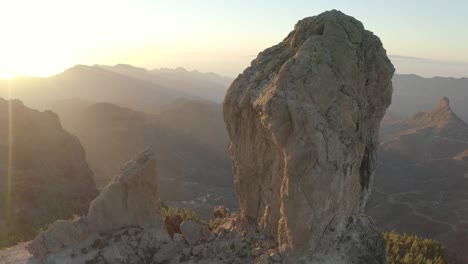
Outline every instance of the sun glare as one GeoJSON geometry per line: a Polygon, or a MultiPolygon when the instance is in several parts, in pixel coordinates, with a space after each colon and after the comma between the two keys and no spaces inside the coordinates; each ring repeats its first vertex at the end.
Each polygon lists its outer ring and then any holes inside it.
{"type": "MultiPolygon", "coordinates": [[[[7,177],[6,200],[6,208],[5,206],[7,219],[9,218],[11,211],[11,205],[12,207],[11,200],[11,191],[13,167],[13,118],[12,103],[13,102],[9,101],[8,106],[8,158],[7,177]]],[[[7,97],[11,98],[11,89],[9,81],[8,84],[8,90],[9,96],[7,97]]]]}
{"type": "Polygon", "coordinates": [[[15,77],[15,74],[11,72],[7,71],[0,71],[0,79],[11,79],[15,77]]]}

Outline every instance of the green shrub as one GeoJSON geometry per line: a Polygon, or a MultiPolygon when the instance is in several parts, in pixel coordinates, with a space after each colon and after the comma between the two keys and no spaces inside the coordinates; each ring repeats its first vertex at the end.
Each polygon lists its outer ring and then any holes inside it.
{"type": "Polygon", "coordinates": [[[384,232],[383,235],[386,242],[387,262],[389,264],[448,264],[453,263],[446,250],[441,244],[440,242],[435,240],[422,238],[404,233],[403,235],[399,234],[394,231],[390,232],[384,232]]]}

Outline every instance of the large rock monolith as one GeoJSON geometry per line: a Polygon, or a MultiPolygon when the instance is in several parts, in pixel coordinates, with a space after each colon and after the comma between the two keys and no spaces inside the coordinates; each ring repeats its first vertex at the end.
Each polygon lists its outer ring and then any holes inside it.
{"type": "Polygon", "coordinates": [[[258,220],[262,228],[276,237],[283,252],[292,258],[309,254],[336,263],[334,257],[348,263],[385,263],[385,251],[383,239],[374,227],[371,220],[361,215],[371,189],[376,165],[379,123],[391,101],[393,67],[378,37],[366,30],[359,21],[338,11],[333,10],[299,21],[292,32],[280,43],[263,51],[233,83],[227,93],[224,103],[224,117],[229,135],[229,149],[232,157],[236,188],[241,212],[258,220]]]}

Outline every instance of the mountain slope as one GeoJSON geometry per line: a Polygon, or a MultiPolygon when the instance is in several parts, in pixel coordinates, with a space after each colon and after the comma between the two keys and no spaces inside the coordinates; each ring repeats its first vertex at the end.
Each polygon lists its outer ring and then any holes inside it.
{"type": "Polygon", "coordinates": [[[382,130],[386,130],[380,149],[379,164],[374,185],[375,187],[367,207],[367,211],[384,230],[396,230],[437,239],[441,241],[454,253],[458,253],[458,258],[467,261],[468,255],[460,249],[468,247],[468,168],[468,161],[465,157],[468,149],[468,125],[453,112],[447,98],[442,98],[438,106],[429,111],[418,113],[411,119],[395,121],[385,124],[382,130]]]}
{"type": "Polygon", "coordinates": [[[211,212],[212,206],[220,203],[220,199],[226,199],[226,206],[233,207],[235,203],[230,161],[226,148],[227,138],[222,116],[222,110],[221,105],[205,101],[187,100],[180,100],[156,114],[149,114],[107,103],[97,103],[78,111],[73,114],[67,113],[67,129],[79,137],[87,153],[90,164],[95,173],[98,184],[102,186],[115,174],[119,171],[121,164],[143,149],[150,147],[155,153],[163,186],[161,196],[165,201],[177,201],[182,206],[192,206],[188,203],[197,200],[195,206],[202,206],[203,213],[211,212]],[[181,204],[184,200],[188,204],[181,204]]]}
{"type": "Polygon", "coordinates": [[[157,115],[155,117],[158,123],[164,127],[176,131],[183,131],[184,135],[195,140],[214,151],[227,156],[227,133],[223,119],[222,110],[220,104],[207,101],[193,100],[186,100],[182,99],[177,101],[165,108],[157,115]]]}
{"type": "Polygon", "coordinates": [[[218,102],[222,100],[231,79],[210,73],[200,73],[196,71],[189,72],[181,68],[173,70],[166,69],[149,71],[145,69],[126,65],[106,66],[102,65],[94,66],[77,65],[61,73],[47,78],[25,77],[20,77],[9,80],[0,80],[0,97],[22,99],[26,104],[38,109],[48,109],[53,107],[54,102],[72,99],[94,102],[109,102],[141,111],[156,113],[177,99],[186,98],[196,98],[218,102]]]}
{"type": "Polygon", "coordinates": [[[0,98],[0,246],[13,243],[20,239],[30,239],[39,228],[58,219],[68,218],[75,214],[85,213],[91,200],[98,194],[93,178],[93,174],[87,164],[84,151],[77,138],[64,131],[56,114],[49,111],[41,112],[25,107],[19,100],[6,101],[0,98]]]}
{"type": "Polygon", "coordinates": [[[5,82],[0,89],[0,96],[21,99],[27,104],[40,109],[45,109],[49,108],[49,103],[53,101],[75,98],[83,100],[98,102],[112,102],[144,111],[156,111],[177,98],[183,96],[165,87],[99,68],[81,65],[78,65],[59,74],[46,78],[29,78],[29,77],[14,79],[7,85],[5,82]]]}
{"type": "Polygon", "coordinates": [[[102,69],[97,67],[93,67],[78,65],[60,74],[48,78],[48,83],[59,99],[72,98],[76,97],[86,100],[92,100],[96,102],[112,102],[143,111],[153,112],[169,102],[174,100],[181,95],[163,86],[102,69]]]}
{"type": "Polygon", "coordinates": [[[381,159],[391,163],[392,155],[396,158],[401,158],[407,161],[420,161],[428,159],[448,158],[452,158],[467,148],[468,148],[468,125],[455,114],[450,107],[448,98],[444,97],[440,101],[437,107],[429,111],[416,114],[413,118],[406,120],[400,120],[392,123],[388,123],[382,129],[382,134],[389,134],[384,131],[393,131],[393,134],[383,142],[380,147],[380,151],[381,159]]]}
{"type": "Polygon", "coordinates": [[[225,77],[212,73],[203,73],[196,71],[192,71],[190,72],[181,67],[174,69],[154,69],[149,71],[143,68],[134,67],[130,65],[118,64],[114,66],[100,65],[95,65],[97,67],[112,71],[156,84],[168,87],[179,93],[186,95],[186,97],[191,97],[205,100],[209,100],[220,103],[224,98],[225,93],[232,80],[231,78],[225,77]]]}

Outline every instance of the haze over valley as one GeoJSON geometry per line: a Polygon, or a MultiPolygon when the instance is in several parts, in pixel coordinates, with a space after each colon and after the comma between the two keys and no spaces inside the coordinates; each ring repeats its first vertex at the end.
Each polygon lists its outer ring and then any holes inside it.
{"type": "MultiPolygon", "coordinates": [[[[223,204],[234,210],[238,207],[232,178],[231,165],[227,149],[227,136],[220,102],[232,79],[212,73],[189,72],[182,68],[173,69],[149,70],[121,64],[113,66],[98,65],[90,66],[79,65],[49,78],[23,77],[10,81],[11,95],[39,109],[49,109],[57,113],[64,128],[72,134],[77,136],[86,152],[86,157],[98,187],[103,187],[118,173],[122,164],[145,148],[150,147],[156,154],[160,174],[161,200],[169,206],[193,208],[202,216],[209,216],[214,205],[223,204]],[[48,93],[48,97],[39,97],[38,93],[48,93]]],[[[440,240],[456,252],[468,241],[468,234],[465,202],[468,198],[468,127],[466,123],[468,110],[468,78],[425,78],[414,75],[397,75],[393,77],[394,87],[393,101],[381,126],[381,147],[374,192],[367,207],[367,212],[376,219],[381,227],[387,230],[398,230],[440,240]],[[397,211],[399,216],[392,216],[397,211]]],[[[9,91],[6,85],[1,90],[5,98],[9,91]]]]}

